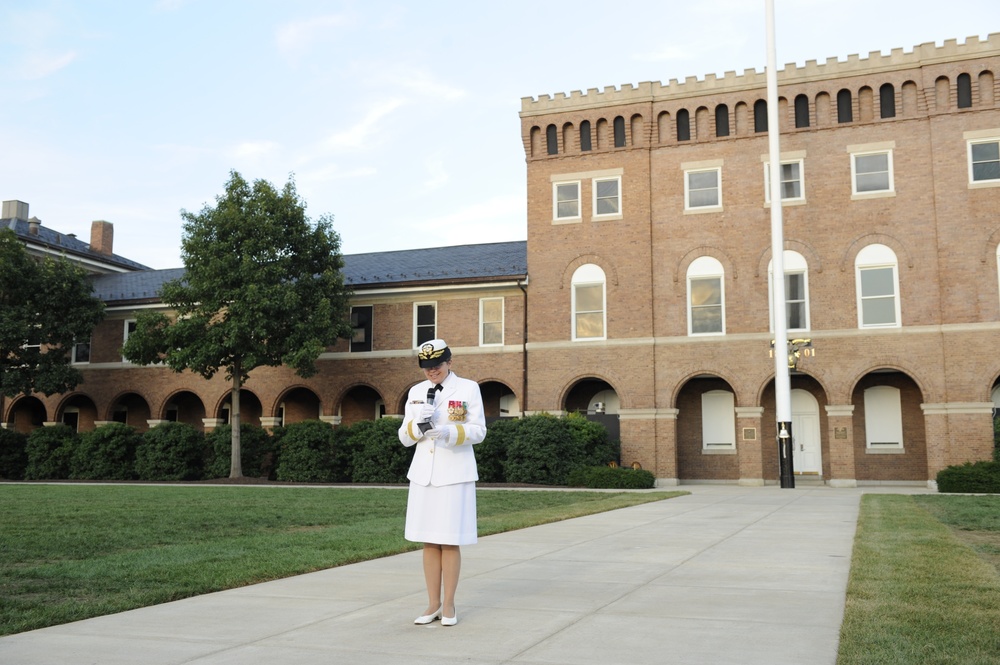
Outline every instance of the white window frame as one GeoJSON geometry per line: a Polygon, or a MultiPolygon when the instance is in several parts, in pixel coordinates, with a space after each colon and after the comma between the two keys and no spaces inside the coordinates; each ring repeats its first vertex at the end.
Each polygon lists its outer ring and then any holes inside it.
{"type": "MultiPolygon", "coordinates": [[[[123,323],[123,339],[122,346],[123,348],[132,331],[134,331],[136,323],[136,319],[125,319],[123,323]]],[[[124,363],[131,364],[129,360],[122,354],[122,361],[124,363]]]]}
{"type": "Polygon", "coordinates": [[[567,223],[578,222],[582,220],[582,189],[580,180],[567,180],[563,181],[557,181],[552,183],[552,207],[553,223],[567,223]],[[563,200],[564,203],[576,200],[576,215],[565,214],[561,216],[559,207],[560,201],[560,188],[568,187],[573,185],[576,189],[576,198],[563,200]]]}
{"type": "MultiPolygon", "coordinates": [[[[803,283],[803,293],[804,297],[801,301],[803,304],[805,328],[787,326],[787,331],[810,331],[809,283],[808,278],[808,266],[804,257],[799,253],[792,250],[784,250],[783,257],[783,264],[786,280],[791,275],[802,275],[803,283]]],[[[768,270],[769,320],[769,328],[773,333],[774,313],[773,274],[773,260],[769,263],[768,270]]],[[[785,293],[786,299],[786,324],[788,315],[788,304],[790,300],[786,283],[785,293]]]]}
{"type": "MultiPolygon", "coordinates": [[[[781,160],[780,165],[782,173],[782,187],[787,182],[798,182],[799,195],[794,197],[786,197],[782,191],[782,205],[804,204],[806,202],[804,172],[804,158],[781,160]],[[798,172],[798,178],[795,180],[785,180],[783,171],[785,166],[797,166],[798,172]]],[[[764,178],[765,204],[769,206],[771,202],[770,175],[770,164],[768,160],[763,163],[764,169],[764,178]]]]}
{"type": "Polygon", "coordinates": [[[621,176],[595,178],[591,181],[593,218],[599,220],[605,220],[622,219],[622,193],[621,176]],[[608,182],[614,182],[616,190],[614,197],[599,197],[598,193],[599,185],[608,182]],[[599,213],[599,201],[613,199],[616,208],[615,212],[599,213]]]}
{"type": "Polygon", "coordinates": [[[437,311],[438,309],[436,301],[422,301],[413,303],[413,332],[412,334],[413,348],[417,348],[420,345],[418,333],[420,328],[418,321],[418,314],[420,306],[432,306],[434,311],[434,329],[433,333],[429,339],[434,339],[438,338],[437,331],[438,326],[437,321],[437,311]]]}
{"type": "Polygon", "coordinates": [[[90,356],[92,349],[92,338],[88,338],[85,342],[75,342],[72,347],[71,352],[71,364],[90,364],[90,356]],[[84,344],[88,347],[87,360],[80,360],[77,358],[78,354],[78,347],[84,344]]]}
{"type": "MultiPolygon", "coordinates": [[[[722,187],[722,167],[720,166],[684,168],[684,197],[685,213],[718,212],[723,210],[722,187]],[[699,174],[708,173],[713,171],[716,175],[716,181],[714,189],[716,193],[716,202],[713,204],[697,205],[691,205],[691,176],[699,174]]],[[[709,191],[710,188],[701,188],[693,191],[709,191]]]]}
{"type": "Polygon", "coordinates": [[[594,341],[607,339],[607,305],[606,276],[603,270],[595,264],[586,264],[576,269],[571,280],[571,340],[576,341],[594,341]],[[592,287],[600,285],[601,293],[601,309],[582,312],[577,310],[577,288],[582,287],[592,287]],[[581,314],[592,314],[600,312],[601,318],[601,335],[584,337],[578,335],[578,319],[581,314]]]}
{"type": "Polygon", "coordinates": [[[503,297],[490,297],[488,298],[480,298],[479,303],[479,319],[480,323],[479,328],[479,346],[502,346],[504,342],[505,312],[505,302],[503,297]],[[490,302],[499,302],[500,310],[500,317],[498,321],[487,321],[485,311],[486,304],[490,302]],[[500,342],[486,342],[486,328],[487,324],[495,324],[499,325],[500,342]]]}
{"type": "Polygon", "coordinates": [[[977,180],[974,176],[974,171],[973,150],[974,146],[986,144],[993,144],[997,146],[998,153],[1000,153],[1000,131],[996,130],[989,130],[998,132],[996,136],[975,137],[980,132],[970,132],[966,134],[967,140],[968,176],[969,188],[994,187],[1000,187],[1000,174],[995,178],[977,180]]]}
{"type": "Polygon", "coordinates": [[[687,327],[689,336],[701,336],[724,335],[726,330],[725,313],[725,279],[723,265],[714,257],[702,256],[692,262],[687,271],[687,327]],[[720,302],[716,305],[694,305],[692,297],[692,282],[696,280],[709,280],[717,279],[719,283],[720,302]],[[694,332],[694,309],[708,307],[718,307],[720,311],[720,321],[721,331],[694,332]]]}
{"type": "Polygon", "coordinates": [[[895,142],[889,142],[876,144],[854,145],[847,147],[850,157],[852,200],[895,196],[893,156],[895,142]],[[874,190],[858,191],[858,175],[867,175],[884,172],[880,171],[875,171],[859,173],[857,164],[858,158],[868,157],[877,155],[886,155],[886,166],[887,188],[874,190]]]}
{"type": "Polygon", "coordinates": [[[711,390],[701,394],[702,418],[702,454],[709,454],[720,451],[736,451],[736,433],[735,396],[733,392],[726,390],[711,390]]]}
{"type": "Polygon", "coordinates": [[[864,390],[866,451],[870,452],[882,450],[895,451],[902,451],[904,447],[902,420],[901,395],[898,388],[883,385],[870,387],[864,390]]]}
{"type": "Polygon", "coordinates": [[[855,266],[856,300],[859,328],[895,328],[902,327],[901,320],[901,303],[898,273],[898,263],[895,253],[885,245],[873,244],[865,247],[858,254],[855,260],[855,266]],[[862,282],[862,272],[869,270],[884,270],[891,269],[892,274],[893,288],[894,322],[890,323],[876,323],[866,324],[864,320],[864,300],[886,297],[885,295],[863,295],[862,282]]]}

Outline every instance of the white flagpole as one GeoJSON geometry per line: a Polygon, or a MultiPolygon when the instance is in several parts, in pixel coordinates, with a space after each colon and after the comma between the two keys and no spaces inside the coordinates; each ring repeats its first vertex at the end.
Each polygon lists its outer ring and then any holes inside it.
{"type": "Polygon", "coordinates": [[[790,387],[787,349],[787,323],[783,252],[784,248],[783,232],[778,102],[773,0],[765,0],[766,11],[767,59],[766,73],[769,158],[769,179],[772,245],[772,276],[774,351],[776,415],[778,437],[779,467],[781,487],[794,487],[794,478],[792,466],[792,445],[790,387]]]}

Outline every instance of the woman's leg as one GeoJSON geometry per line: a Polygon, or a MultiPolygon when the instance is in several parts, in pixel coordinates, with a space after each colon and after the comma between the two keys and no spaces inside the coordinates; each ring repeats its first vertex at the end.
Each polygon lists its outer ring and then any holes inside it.
{"type": "Polygon", "coordinates": [[[461,567],[461,554],[459,546],[447,545],[441,545],[440,550],[441,572],[443,579],[444,596],[442,604],[443,608],[442,616],[456,617],[455,600],[455,595],[458,585],[461,567]]]}
{"type": "Polygon", "coordinates": [[[442,586],[442,546],[430,543],[423,543],[423,566],[429,604],[425,614],[429,615],[437,611],[442,604],[441,592],[442,586]]]}

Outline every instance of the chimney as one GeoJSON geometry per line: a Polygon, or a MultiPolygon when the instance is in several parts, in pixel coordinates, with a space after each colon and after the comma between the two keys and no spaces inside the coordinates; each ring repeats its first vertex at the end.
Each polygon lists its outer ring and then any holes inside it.
{"type": "Polygon", "coordinates": [[[41,221],[36,217],[32,217],[28,220],[28,231],[29,235],[34,236],[38,236],[40,225],[41,227],[41,221]]]}
{"type": "Polygon", "coordinates": [[[2,201],[2,212],[0,212],[0,218],[7,219],[14,219],[24,221],[28,221],[29,208],[29,204],[18,200],[2,201]]]}
{"type": "Polygon", "coordinates": [[[90,248],[93,251],[106,256],[111,256],[113,253],[113,224],[109,222],[101,220],[92,221],[90,248]]]}

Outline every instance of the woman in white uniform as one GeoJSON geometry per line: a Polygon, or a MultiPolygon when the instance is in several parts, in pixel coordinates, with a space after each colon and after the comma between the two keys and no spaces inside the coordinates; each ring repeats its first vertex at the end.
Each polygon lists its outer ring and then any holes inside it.
{"type": "Polygon", "coordinates": [[[459,377],[451,371],[451,352],[444,340],[434,339],[421,345],[417,360],[427,379],[410,388],[403,423],[397,434],[405,447],[416,446],[407,477],[410,481],[404,536],[407,540],[423,543],[423,567],[429,603],[425,612],[414,621],[417,625],[429,624],[440,617],[442,625],[451,626],[457,623],[455,600],[461,565],[460,546],[477,542],[475,482],[479,476],[472,446],[483,441],[486,430],[481,394],[477,383],[459,377]]]}

